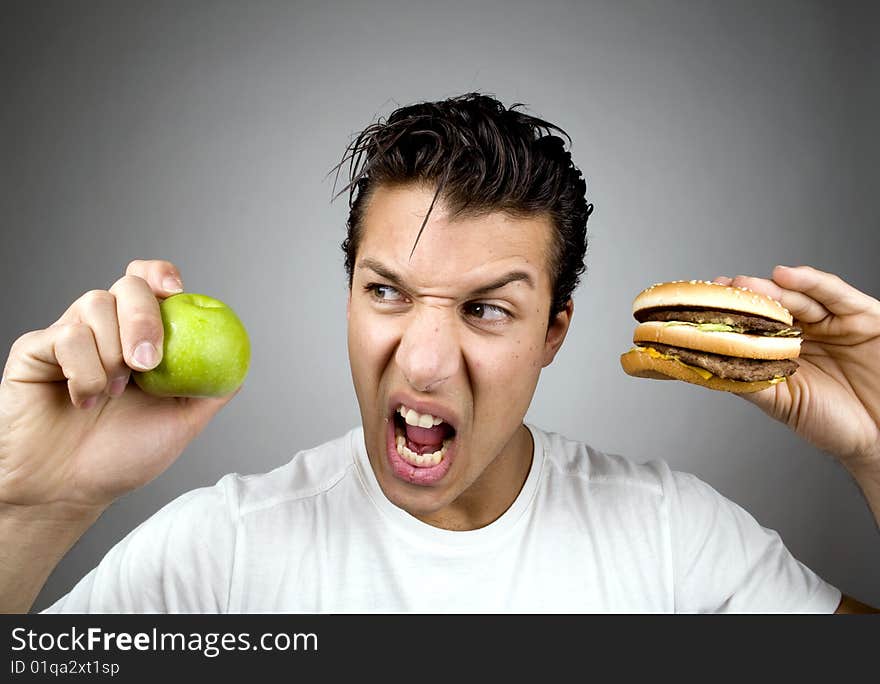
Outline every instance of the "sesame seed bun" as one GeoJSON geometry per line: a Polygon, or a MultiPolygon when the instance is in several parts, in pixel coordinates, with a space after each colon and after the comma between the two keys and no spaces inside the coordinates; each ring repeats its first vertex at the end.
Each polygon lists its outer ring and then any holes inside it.
{"type": "Polygon", "coordinates": [[[769,296],[755,292],[746,288],[733,287],[707,281],[693,280],[689,281],[676,281],[655,284],[644,290],[633,301],[633,314],[649,309],[658,309],[678,307],[687,307],[726,310],[751,315],[760,316],[792,326],[793,322],[792,314],[778,302],[769,296]]]}

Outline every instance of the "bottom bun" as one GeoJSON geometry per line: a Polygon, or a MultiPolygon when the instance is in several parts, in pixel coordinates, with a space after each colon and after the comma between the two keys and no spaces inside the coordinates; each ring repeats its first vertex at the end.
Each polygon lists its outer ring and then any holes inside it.
{"type": "Polygon", "coordinates": [[[647,352],[635,348],[621,355],[620,362],[625,372],[634,377],[669,380],[679,380],[705,387],[709,389],[737,393],[751,393],[761,391],[779,383],[779,380],[754,381],[750,382],[727,379],[712,375],[707,378],[693,368],[677,360],[655,357],[647,352]]]}

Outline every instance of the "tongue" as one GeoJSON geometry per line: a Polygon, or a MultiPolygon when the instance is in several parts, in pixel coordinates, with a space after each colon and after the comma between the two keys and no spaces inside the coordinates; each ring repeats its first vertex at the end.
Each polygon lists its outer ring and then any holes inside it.
{"type": "Polygon", "coordinates": [[[406,424],[406,433],[408,441],[420,446],[437,446],[441,444],[447,433],[447,426],[443,423],[429,428],[425,428],[406,424]]]}

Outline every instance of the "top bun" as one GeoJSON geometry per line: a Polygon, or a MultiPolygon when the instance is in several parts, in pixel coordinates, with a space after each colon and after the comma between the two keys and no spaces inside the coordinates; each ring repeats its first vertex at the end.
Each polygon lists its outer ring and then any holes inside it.
{"type": "Polygon", "coordinates": [[[688,307],[725,310],[764,317],[791,326],[793,322],[792,314],[773,298],[746,288],[734,287],[707,281],[693,280],[689,281],[675,281],[655,284],[642,291],[633,301],[633,314],[646,309],[658,309],[675,307],[684,308],[688,307]]]}

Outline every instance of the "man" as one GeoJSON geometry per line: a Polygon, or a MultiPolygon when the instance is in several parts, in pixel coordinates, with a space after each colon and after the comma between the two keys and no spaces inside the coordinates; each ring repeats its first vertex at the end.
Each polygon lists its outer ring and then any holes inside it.
{"type": "MultiPolygon", "coordinates": [[[[522,423],[541,372],[561,347],[573,314],[571,295],[583,270],[588,215],[584,182],[553,126],[476,93],[403,108],[363,132],[351,146],[350,218],[344,247],[350,286],[348,306],[349,355],[363,425],[265,475],[224,477],[216,486],[187,493],[161,510],[110,551],[101,564],[49,610],[85,612],[446,611],[669,611],[867,611],[796,561],[775,535],[693,476],[672,472],[660,461],[640,466],[522,423]]],[[[134,261],[108,292],[92,290],[77,300],[53,326],[23,335],[12,347],[0,389],[1,608],[26,611],[62,555],[114,499],[160,474],[230,399],[152,398],[128,383],[130,370],[153,368],[160,360],[163,334],[156,300],[181,289],[180,274],[169,261],[134,261]]],[[[751,399],[817,446],[835,454],[861,486],[875,515],[880,516],[880,303],[832,275],[809,268],[776,268],[772,280],[738,277],[732,283],[769,293],[791,310],[806,332],[801,370],[790,380],[751,399]]]]}

